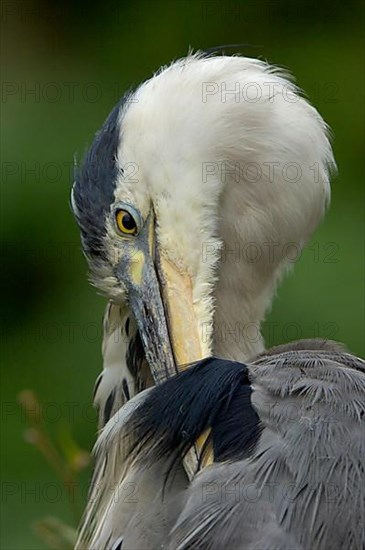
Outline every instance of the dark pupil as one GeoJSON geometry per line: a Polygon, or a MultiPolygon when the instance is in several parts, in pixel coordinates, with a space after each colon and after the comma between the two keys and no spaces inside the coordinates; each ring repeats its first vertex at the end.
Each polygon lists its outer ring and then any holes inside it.
{"type": "Polygon", "coordinates": [[[125,213],[123,217],[123,223],[124,227],[128,230],[132,230],[135,229],[136,225],[134,220],[132,216],[128,213],[125,213]]]}

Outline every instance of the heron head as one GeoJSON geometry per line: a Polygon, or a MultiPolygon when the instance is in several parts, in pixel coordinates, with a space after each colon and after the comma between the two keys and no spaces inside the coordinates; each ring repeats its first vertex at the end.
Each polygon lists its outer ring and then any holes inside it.
{"type": "MultiPolygon", "coordinates": [[[[328,167],[333,161],[324,123],[318,114],[297,92],[291,83],[263,62],[247,58],[190,56],[164,69],[117,104],[96,136],[77,175],[72,195],[72,207],[81,229],[83,248],[89,263],[92,281],[115,303],[128,303],[136,320],[151,369],[159,365],[171,372],[178,366],[216,352],[236,359],[235,353],[217,344],[217,325],[238,317],[260,323],[269,304],[278,279],[289,262],[282,249],[288,243],[294,243],[301,248],[319,222],[329,196],[328,167]]],[[[260,340],[254,349],[260,351],[260,340]]]]}

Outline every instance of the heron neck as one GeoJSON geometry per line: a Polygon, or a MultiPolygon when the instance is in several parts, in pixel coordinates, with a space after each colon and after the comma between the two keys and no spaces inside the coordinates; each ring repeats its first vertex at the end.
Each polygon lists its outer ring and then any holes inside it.
{"type": "Polygon", "coordinates": [[[243,266],[238,263],[233,265],[224,263],[220,265],[218,281],[215,290],[215,306],[213,328],[213,354],[224,358],[240,361],[248,360],[264,350],[264,342],[261,333],[261,322],[265,319],[265,314],[271,304],[277,281],[273,273],[257,270],[255,265],[243,266]]]}
{"type": "Polygon", "coordinates": [[[238,361],[243,361],[248,360],[264,350],[264,343],[260,328],[260,322],[250,311],[243,308],[238,304],[232,303],[229,309],[222,304],[217,299],[217,307],[215,313],[213,332],[213,354],[216,356],[238,361]]]}

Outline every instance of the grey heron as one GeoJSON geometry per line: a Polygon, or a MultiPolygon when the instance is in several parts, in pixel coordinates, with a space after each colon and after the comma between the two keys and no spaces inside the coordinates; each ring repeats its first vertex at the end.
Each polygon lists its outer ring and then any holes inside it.
{"type": "Polygon", "coordinates": [[[265,351],[260,328],[277,286],[291,262],[285,251],[289,242],[300,250],[321,220],[330,196],[329,179],[334,162],[326,124],[284,73],[262,61],[236,56],[210,57],[196,53],[165,67],[117,104],[97,134],[74,181],[71,204],[79,225],[92,283],[109,298],[104,321],[103,370],[96,383],[95,396],[101,431],[95,448],[95,471],[77,547],[97,549],[186,548],[281,548],[360,548],[365,544],[364,411],[365,362],[347,352],[339,343],[308,339],[265,351]],[[230,337],[232,327],[240,327],[240,337],[230,337]]]}

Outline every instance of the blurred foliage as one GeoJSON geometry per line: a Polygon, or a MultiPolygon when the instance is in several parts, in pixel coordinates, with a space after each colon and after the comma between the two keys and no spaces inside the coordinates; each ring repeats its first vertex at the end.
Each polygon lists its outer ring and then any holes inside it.
{"type": "MultiPolygon", "coordinates": [[[[3,264],[1,275],[4,289],[2,323],[2,481],[2,549],[58,547],[64,523],[75,526],[75,512],[70,505],[70,495],[34,445],[30,447],[22,437],[29,416],[17,402],[17,394],[25,388],[32,388],[40,398],[43,427],[70,468],[76,448],[90,449],[95,438],[96,424],[90,401],[93,384],[101,365],[101,320],[104,302],[86,282],[86,267],[80,251],[78,232],[68,206],[74,152],[81,154],[120,95],[172,59],[186,54],[189,47],[204,49],[227,44],[247,44],[232,50],[248,56],[257,56],[289,69],[333,130],[335,154],[340,172],[334,183],[331,211],[279,292],[264,329],[268,346],[297,337],[330,336],[345,342],[354,353],[363,354],[364,321],[363,316],[363,154],[364,140],[363,105],[364,83],[363,60],[363,2],[230,0],[90,2],[3,1],[1,7],[2,35],[2,101],[1,105],[2,177],[1,215],[3,264]],[[35,522],[45,544],[41,542],[30,526],[35,522]],[[58,518],[44,521],[44,517],[58,518]]],[[[90,470],[77,471],[77,485],[84,501],[90,470]]]]}
{"type": "MultiPolygon", "coordinates": [[[[35,393],[30,390],[24,390],[18,394],[18,400],[27,418],[29,426],[24,432],[24,439],[35,447],[44,457],[60,482],[56,487],[53,498],[57,498],[60,489],[65,492],[73,515],[73,522],[76,528],[81,514],[80,485],[78,481],[78,474],[90,464],[90,452],[80,449],[70,433],[70,424],[65,424],[61,417],[61,429],[54,429],[54,424],[47,425],[47,416],[35,393]],[[52,434],[46,432],[52,425],[52,434]],[[52,441],[56,436],[56,442],[52,441]]],[[[49,548],[57,550],[73,548],[76,540],[76,529],[64,524],[56,518],[48,517],[34,523],[34,530],[49,548]]],[[[49,489],[39,492],[51,499],[49,489]]]]}

